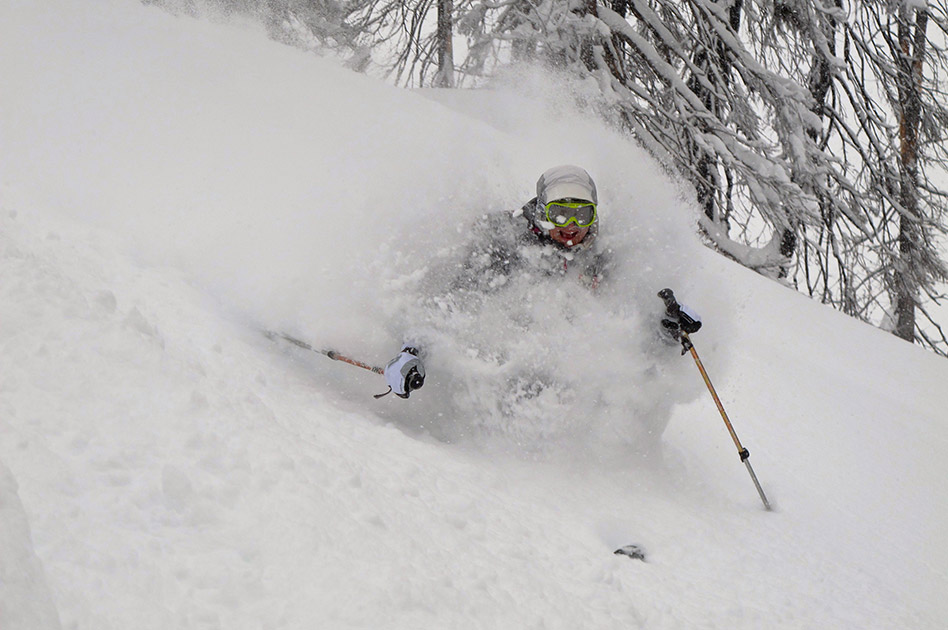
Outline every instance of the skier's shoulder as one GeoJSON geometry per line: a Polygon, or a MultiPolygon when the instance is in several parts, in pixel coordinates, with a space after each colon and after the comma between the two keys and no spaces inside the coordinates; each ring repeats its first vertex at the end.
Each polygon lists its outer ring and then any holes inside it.
{"type": "Polygon", "coordinates": [[[531,228],[533,227],[536,221],[538,198],[534,197],[512,213],[511,219],[522,232],[532,232],[531,228]]]}
{"type": "Polygon", "coordinates": [[[514,246],[523,234],[530,232],[531,223],[523,208],[512,210],[502,210],[485,213],[475,221],[474,229],[476,237],[475,243],[481,246],[489,245],[491,249],[498,248],[508,248],[514,246]]]}

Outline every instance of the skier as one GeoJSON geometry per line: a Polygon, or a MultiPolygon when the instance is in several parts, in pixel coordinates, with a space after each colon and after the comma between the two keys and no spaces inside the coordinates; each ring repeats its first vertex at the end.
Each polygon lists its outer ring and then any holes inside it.
{"type": "MultiPolygon", "coordinates": [[[[608,271],[612,252],[598,247],[596,240],[599,227],[597,188],[594,181],[587,171],[577,166],[561,165],[545,171],[537,181],[536,196],[514,213],[504,212],[488,215],[474,226],[474,244],[462,265],[462,271],[452,284],[452,291],[460,293],[490,291],[504,285],[511,272],[527,268],[549,275],[566,275],[573,270],[578,271],[578,279],[594,292],[608,271]]],[[[423,385],[425,373],[422,355],[415,343],[406,343],[396,357],[386,365],[384,374],[391,391],[400,397],[408,398],[411,392],[423,385]]],[[[701,324],[700,318],[686,307],[666,300],[666,312],[660,324],[668,339],[678,341],[681,331],[689,333],[697,331],[701,324]]]]}
{"type": "Polygon", "coordinates": [[[537,182],[536,195],[515,212],[504,211],[488,215],[473,225],[472,246],[462,264],[462,270],[450,289],[456,293],[490,291],[502,286],[513,272],[529,269],[545,275],[566,275],[577,271],[580,281],[593,290],[597,287],[608,267],[612,252],[598,247],[596,239],[598,232],[597,192],[595,182],[584,169],[569,164],[552,168],[543,173],[537,182]]]}

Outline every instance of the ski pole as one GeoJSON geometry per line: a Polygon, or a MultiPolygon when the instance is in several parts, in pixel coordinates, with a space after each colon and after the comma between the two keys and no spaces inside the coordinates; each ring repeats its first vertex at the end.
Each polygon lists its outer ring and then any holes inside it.
{"type": "Polygon", "coordinates": [[[344,362],[373,372],[377,374],[384,375],[385,371],[384,368],[369,365],[369,364],[356,360],[341,354],[333,350],[321,349],[316,348],[306,342],[293,337],[284,333],[277,333],[266,330],[265,334],[268,338],[273,339],[278,337],[301,348],[322,354],[333,360],[344,362]]]}
{"type": "Polygon", "coordinates": [[[771,511],[772,507],[765,495],[749,460],[751,454],[741,443],[731,423],[720,399],[716,392],[687,332],[681,332],[681,340],[683,349],[690,352],[712,396],[738,451],[741,460],[745,465],[760,496],[766,510],[771,511]]]}
{"type": "Polygon", "coordinates": [[[388,364],[386,368],[378,367],[362,362],[329,349],[319,349],[304,341],[282,332],[262,331],[269,340],[282,339],[301,348],[321,354],[333,360],[347,363],[386,377],[389,384],[389,390],[381,394],[375,394],[374,398],[379,399],[393,392],[399,397],[408,399],[411,393],[424,385],[425,375],[423,366],[417,357],[418,350],[406,346],[397,358],[388,364]],[[398,385],[399,389],[395,389],[395,385],[386,372],[390,369],[394,370],[392,378],[397,378],[396,373],[401,376],[401,383],[398,385]],[[410,355],[410,359],[403,356],[410,355]]]}

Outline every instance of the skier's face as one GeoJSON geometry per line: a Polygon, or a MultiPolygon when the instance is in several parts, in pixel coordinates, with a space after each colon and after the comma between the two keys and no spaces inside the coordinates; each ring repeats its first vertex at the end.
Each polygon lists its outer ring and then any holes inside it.
{"type": "Polygon", "coordinates": [[[574,223],[571,223],[564,227],[555,227],[550,230],[550,239],[567,247],[572,247],[578,245],[585,238],[589,231],[589,226],[581,228],[574,223]]]}

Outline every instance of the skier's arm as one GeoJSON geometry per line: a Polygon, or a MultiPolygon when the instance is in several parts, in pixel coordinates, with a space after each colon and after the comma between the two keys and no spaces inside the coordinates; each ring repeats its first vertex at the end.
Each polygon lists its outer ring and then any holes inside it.
{"type": "Polygon", "coordinates": [[[458,272],[450,286],[449,292],[490,292],[503,286],[512,272],[522,265],[522,260],[519,250],[522,245],[520,241],[526,229],[526,220],[507,211],[486,215],[472,225],[469,242],[459,264],[458,272]]]}
{"type": "Polygon", "coordinates": [[[589,288],[595,291],[610,272],[614,264],[613,253],[610,248],[595,255],[591,263],[585,267],[580,278],[589,288]]]}

